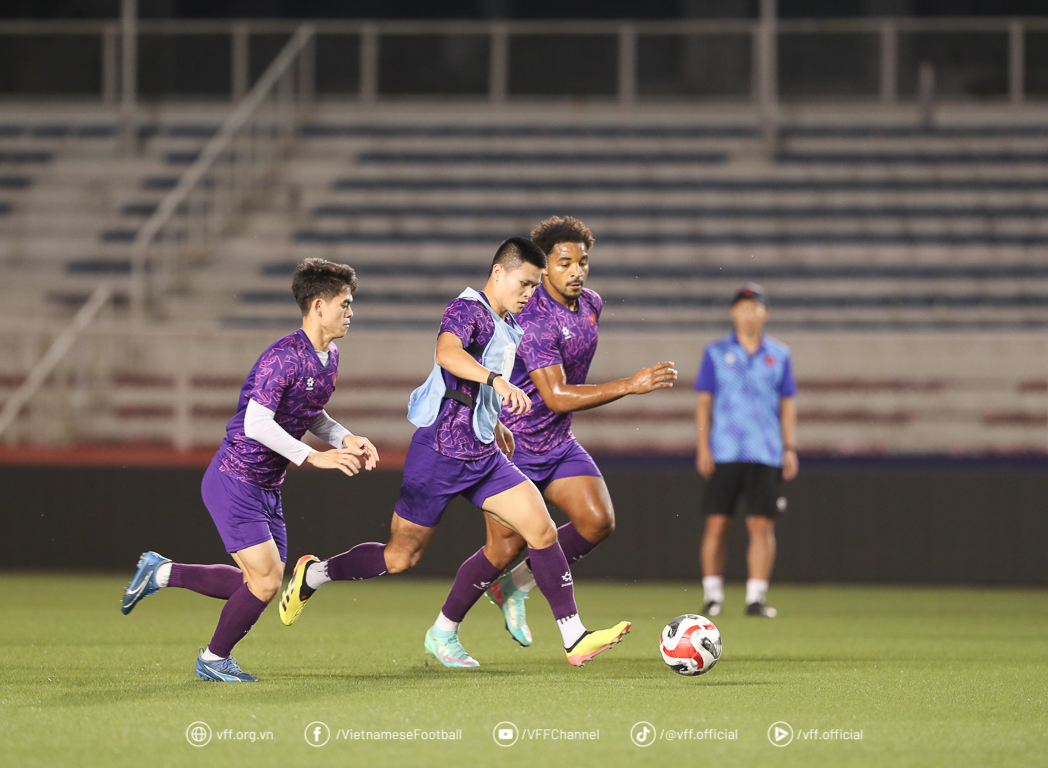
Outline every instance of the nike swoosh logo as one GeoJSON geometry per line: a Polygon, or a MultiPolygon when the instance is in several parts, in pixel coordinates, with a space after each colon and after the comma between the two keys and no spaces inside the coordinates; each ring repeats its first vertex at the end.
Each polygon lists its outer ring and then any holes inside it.
{"type": "Polygon", "coordinates": [[[125,592],[125,598],[134,598],[138,596],[145,588],[148,583],[149,579],[145,577],[140,584],[137,589],[132,590],[130,586],[128,588],[125,592]]]}

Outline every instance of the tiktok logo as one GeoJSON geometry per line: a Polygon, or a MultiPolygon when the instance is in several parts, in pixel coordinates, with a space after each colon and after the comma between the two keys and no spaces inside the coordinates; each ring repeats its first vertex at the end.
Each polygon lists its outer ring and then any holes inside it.
{"type": "Polygon", "coordinates": [[[651,723],[644,721],[640,721],[633,726],[630,733],[631,740],[637,747],[647,747],[654,743],[656,734],[654,727],[651,723]]]}
{"type": "Polygon", "coordinates": [[[306,740],[309,745],[315,747],[320,747],[325,745],[328,741],[330,737],[330,731],[327,725],[323,722],[315,721],[306,726],[304,734],[306,740]]]}

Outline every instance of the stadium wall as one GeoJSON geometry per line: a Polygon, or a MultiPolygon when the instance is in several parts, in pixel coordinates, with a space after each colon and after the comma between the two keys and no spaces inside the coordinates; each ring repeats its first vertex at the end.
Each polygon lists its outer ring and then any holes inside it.
{"type": "MultiPolygon", "coordinates": [[[[1048,585],[1048,514],[1048,476],[1041,461],[1027,465],[823,465],[811,463],[788,488],[789,509],[778,525],[779,554],[775,579],[794,582],[871,582],[1048,585]]],[[[4,490],[0,523],[0,569],[129,570],[143,549],[154,549],[185,562],[224,562],[226,557],[199,494],[202,469],[109,468],[1,466],[0,485],[4,490]]],[[[628,580],[701,578],[698,551],[703,523],[697,509],[703,482],[687,465],[635,466],[619,461],[603,464],[619,519],[617,534],[574,569],[579,577],[628,580]]],[[[381,471],[349,479],[335,472],[290,471],[283,493],[292,560],[306,552],[331,555],[361,541],[385,540],[401,477],[398,471],[381,471]]],[[[484,528],[480,515],[460,498],[448,509],[439,532],[415,574],[448,577],[483,542],[484,528]]],[[[738,520],[730,543],[728,579],[745,578],[745,531],[738,520]]]]}

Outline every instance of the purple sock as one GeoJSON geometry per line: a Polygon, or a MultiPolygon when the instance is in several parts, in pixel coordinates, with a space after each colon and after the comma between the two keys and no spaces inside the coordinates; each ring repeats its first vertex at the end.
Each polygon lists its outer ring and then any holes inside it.
{"type": "Polygon", "coordinates": [[[483,547],[461,565],[442,609],[443,615],[448,619],[455,622],[463,621],[467,613],[502,571],[486,558],[483,547]]]}
{"type": "Polygon", "coordinates": [[[243,574],[239,568],[227,565],[191,565],[172,563],[168,586],[182,588],[207,596],[227,600],[239,589],[244,582],[243,574]]]}
{"type": "MultiPolygon", "coordinates": [[[[598,546],[584,538],[577,530],[572,523],[569,522],[558,528],[558,540],[561,545],[567,562],[571,564],[581,559],[598,546]]],[[[532,567],[530,557],[526,560],[529,571],[532,567]]]]}
{"type": "Polygon", "coordinates": [[[572,564],[590,553],[597,545],[584,538],[577,530],[572,523],[570,521],[558,528],[558,540],[562,548],[568,564],[572,564]]]}
{"type": "Polygon", "coordinates": [[[536,584],[547,600],[554,616],[558,621],[578,613],[574,597],[572,576],[563,550],[559,542],[544,549],[529,549],[531,566],[536,584]]]}
{"type": "Polygon", "coordinates": [[[358,544],[347,552],[332,557],[327,560],[327,574],[332,581],[367,579],[383,575],[387,572],[384,556],[385,545],[375,542],[358,544]]]}
{"type": "Polygon", "coordinates": [[[268,604],[251,593],[246,583],[242,583],[241,587],[229,598],[221,613],[217,628],[208,646],[210,652],[222,657],[229,656],[233,648],[252,628],[268,604]]]}

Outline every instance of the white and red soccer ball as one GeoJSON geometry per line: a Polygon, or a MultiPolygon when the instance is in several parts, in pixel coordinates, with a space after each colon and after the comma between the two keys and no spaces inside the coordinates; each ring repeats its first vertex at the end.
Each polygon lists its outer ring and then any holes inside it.
{"type": "Polygon", "coordinates": [[[663,630],[660,641],[660,649],[664,662],[676,672],[685,676],[696,676],[707,672],[720,660],[722,649],[722,640],[719,630],[708,618],[693,614],[684,614],[673,619],[663,630]]]}

